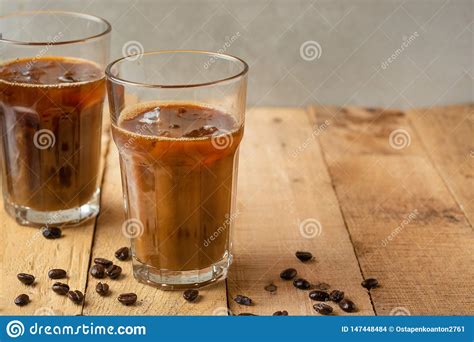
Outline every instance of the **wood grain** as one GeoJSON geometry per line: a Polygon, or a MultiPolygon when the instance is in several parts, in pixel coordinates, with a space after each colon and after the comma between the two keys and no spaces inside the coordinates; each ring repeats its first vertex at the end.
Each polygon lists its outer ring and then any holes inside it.
{"type": "Polygon", "coordinates": [[[474,110],[474,105],[463,106],[455,106],[424,108],[411,110],[407,113],[430,158],[470,222],[472,227],[474,223],[474,110]]]}
{"type": "MultiPolygon", "coordinates": [[[[64,268],[68,273],[68,278],[60,281],[69,284],[71,289],[78,290],[85,292],[88,266],[96,219],[92,219],[78,226],[63,229],[63,236],[56,240],[48,240],[44,238],[38,228],[19,226],[3,209],[3,199],[0,199],[0,225],[2,232],[2,239],[0,239],[0,263],[1,267],[0,296],[0,314],[17,315],[76,315],[81,313],[83,306],[74,304],[64,296],[57,295],[50,288],[55,281],[48,278],[47,273],[52,268],[64,268]],[[32,274],[37,278],[33,285],[27,286],[18,281],[16,275],[21,272],[32,274]],[[31,301],[27,306],[19,307],[13,303],[14,298],[23,292],[29,295],[31,301]]],[[[104,116],[101,165],[100,170],[100,179],[102,179],[103,165],[109,142],[109,126],[108,113],[104,112],[104,116]]]]}
{"type": "Polygon", "coordinates": [[[332,122],[326,133],[320,136],[325,158],[352,240],[364,277],[377,277],[382,287],[370,291],[377,315],[403,313],[427,315],[472,314],[474,306],[472,291],[474,287],[474,273],[472,248],[474,244],[474,235],[470,225],[451,193],[433,165],[403,112],[390,110],[325,107],[312,108],[312,118],[316,124],[328,120],[332,122]],[[404,130],[406,145],[396,143],[397,149],[390,144],[390,134],[398,129],[404,130]]]}
{"type": "Polygon", "coordinates": [[[106,297],[101,297],[94,291],[99,280],[89,277],[86,295],[87,300],[83,310],[84,315],[212,315],[217,308],[227,308],[225,283],[223,282],[205,288],[200,291],[201,299],[196,303],[188,303],[183,299],[181,291],[163,291],[153,287],[139,283],[133,278],[131,261],[121,262],[114,257],[114,251],[123,246],[129,246],[129,240],[122,233],[121,227],[125,219],[123,206],[119,159],[117,150],[114,144],[110,149],[107,159],[105,174],[105,180],[102,191],[104,200],[102,210],[98,220],[92,252],[92,258],[99,257],[110,259],[123,268],[122,276],[116,280],[105,279],[109,285],[111,293],[106,297]],[[135,292],[139,297],[135,306],[125,306],[118,302],[117,298],[119,293],[135,292]]]}
{"type": "MultiPolygon", "coordinates": [[[[352,246],[324,163],[316,136],[325,133],[324,129],[312,127],[303,109],[262,108],[249,111],[246,120],[246,130],[241,150],[238,185],[238,212],[234,235],[235,262],[231,269],[228,281],[228,291],[230,309],[235,314],[246,312],[262,315],[269,315],[278,310],[287,310],[290,315],[317,315],[312,306],[315,302],[309,299],[308,292],[296,289],[290,281],[282,281],[278,276],[284,268],[293,267],[298,270],[298,275],[313,283],[326,282],[333,289],[343,290],[359,307],[358,315],[374,315],[367,291],[360,286],[362,278],[352,246]],[[313,253],[315,260],[307,263],[300,262],[294,255],[297,250],[305,250],[313,253]],[[256,304],[248,307],[239,305],[232,300],[238,294],[249,296],[256,304]],[[273,295],[265,291],[264,287],[272,282],[279,287],[273,295]],[[317,220],[320,224],[320,229],[315,225],[301,225],[306,220],[317,220]]],[[[345,314],[333,304],[336,315],[345,314]]]]}

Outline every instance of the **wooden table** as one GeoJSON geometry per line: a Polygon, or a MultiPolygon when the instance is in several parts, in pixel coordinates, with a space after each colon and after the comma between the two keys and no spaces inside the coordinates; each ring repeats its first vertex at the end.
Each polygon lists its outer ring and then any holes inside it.
{"type": "MultiPolygon", "coordinates": [[[[91,259],[97,257],[113,258],[113,251],[129,243],[121,233],[123,218],[120,176],[116,147],[110,142],[108,129],[104,136],[105,170],[103,180],[102,211],[97,220],[64,231],[64,236],[58,240],[45,240],[37,229],[18,226],[4,211],[0,212],[2,235],[0,242],[1,271],[0,314],[137,315],[206,315],[249,312],[267,316],[278,310],[287,310],[290,315],[316,315],[307,293],[278,278],[280,271],[288,267],[295,267],[300,275],[315,283],[322,282],[342,291],[359,306],[356,315],[410,314],[415,315],[474,314],[474,232],[474,176],[473,105],[401,111],[372,108],[311,107],[307,109],[287,108],[252,108],[247,115],[246,132],[241,151],[238,193],[238,212],[235,230],[235,260],[227,281],[202,289],[200,302],[191,304],[184,301],[181,292],[166,292],[134,282],[130,262],[116,262],[124,268],[124,277],[109,281],[112,295],[103,299],[95,293],[96,280],[88,275],[91,259]],[[84,306],[78,306],[51,291],[47,271],[53,267],[68,269],[70,287],[87,293],[84,306]],[[136,306],[124,307],[115,299],[121,292],[137,292],[139,300],[136,306]],[[32,273],[38,278],[35,286],[24,286],[15,278],[18,272],[32,273]],[[359,283],[366,277],[377,277],[381,286],[368,293],[359,283]],[[296,250],[310,250],[316,258],[313,262],[302,263],[293,256],[296,250]],[[241,307],[231,299],[239,293],[254,299],[255,306],[241,307]],[[31,303],[24,307],[16,307],[12,301],[20,292],[31,296],[31,303]],[[278,286],[277,294],[267,293],[263,287],[272,282],[278,286]]],[[[345,314],[336,307],[335,314],[345,314]]]]}

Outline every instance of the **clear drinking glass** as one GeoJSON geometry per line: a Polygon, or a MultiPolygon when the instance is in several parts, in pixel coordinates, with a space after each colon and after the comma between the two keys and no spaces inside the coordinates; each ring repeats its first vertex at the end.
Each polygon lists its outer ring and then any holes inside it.
{"type": "Polygon", "coordinates": [[[108,60],[109,44],[111,27],[109,23],[98,17],[78,13],[55,11],[26,12],[0,17],[0,151],[4,205],[7,212],[21,224],[32,225],[59,225],[76,224],[99,213],[99,182],[102,111],[106,91],[104,70],[108,60]]]}
{"type": "Polygon", "coordinates": [[[119,152],[125,208],[127,218],[122,227],[123,232],[131,238],[134,276],[137,280],[166,289],[175,289],[201,286],[225,277],[232,260],[230,233],[234,221],[238,213],[235,209],[237,170],[239,145],[243,135],[248,65],[241,59],[227,55],[201,51],[160,51],[129,56],[111,63],[106,70],[113,136],[119,152]]]}

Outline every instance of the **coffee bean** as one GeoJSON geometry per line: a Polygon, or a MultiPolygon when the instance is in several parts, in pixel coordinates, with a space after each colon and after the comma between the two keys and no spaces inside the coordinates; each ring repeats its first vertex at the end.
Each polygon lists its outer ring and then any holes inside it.
{"type": "Polygon", "coordinates": [[[234,301],[241,305],[245,305],[248,306],[252,305],[252,301],[249,297],[241,295],[237,295],[234,299],[234,301]]]}
{"type": "Polygon", "coordinates": [[[68,285],[60,282],[57,282],[53,284],[52,289],[54,292],[60,295],[67,295],[67,292],[68,294],[70,288],[69,287],[68,285]]]}
{"type": "Polygon", "coordinates": [[[130,255],[130,251],[128,247],[123,247],[119,249],[115,252],[115,257],[120,260],[122,261],[126,261],[129,257],[130,255]]]}
{"type": "Polygon", "coordinates": [[[90,273],[93,277],[98,278],[100,279],[105,277],[105,267],[99,264],[96,264],[91,267],[90,273]]]}
{"type": "Polygon", "coordinates": [[[188,301],[189,302],[193,302],[198,297],[199,293],[199,291],[194,289],[190,289],[185,291],[184,291],[183,295],[184,299],[188,301]]]}
{"type": "Polygon", "coordinates": [[[124,305],[133,305],[137,300],[137,295],[134,293],[125,293],[119,295],[118,300],[120,302],[124,305]]]}
{"type": "Polygon", "coordinates": [[[273,313],[273,316],[288,316],[288,312],[285,310],[281,311],[277,311],[273,313]]]}
{"type": "Polygon", "coordinates": [[[106,273],[109,278],[113,279],[117,279],[120,275],[122,271],[122,269],[121,267],[116,265],[112,265],[106,269],[106,273]]]}
{"type": "Polygon", "coordinates": [[[29,301],[29,296],[25,294],[21,294],[15,298],[14,303],[18,306],[24,306],[28,304],[30,300],[29,301]]]}
{"type": "Polygon", "coordinates": [[[351,300],[347,299],[342,299],[339,303],[340,308],[345,311],[348,312],[353,312],[357,310],[356,306],[351,300]]]}
{"type": "Polygon", "coordinates": [[[340,302],[344,297],[344,292],[342,291],[337,290],[333,290],[329,295],[329,299],[334,302],[340,302]]]}
{"type": "Polygon", "coordinates": [[[297,270],[293,268],[289,268],[284,270],[280,273],[280,278],[284,279],[285,280],[290,280],[294,278],[297,274],[297,270]]]}
{"type": "Polygon", "coordinates": [[[109,285],[106,283],[99,282],[96,286],[96,291],[99,295],[104,296],[106,296],[108,294],[109,290],[109,285]]]}
{"type": "Polygon", "coordinates": [[[309,294],[310,299],[317,301],[328,301],[329,299],[329,295],[327,292],[318,290],[314,290],[313,292],[312,290],[309,294]]]}
{"type": "Polygon", "coordinates": [[[365,279],[361,284],[361,286],[369,290],[371,290],[373,288],[378,287],[378,283],[377,279],[373,278],[367,278],[369,279],[365,279]]]}
{"type": "Polygon", "coordinates": [[[35,281],[35,277],[32,275],[24,273],[20,273],[16,275],[19,281],[26,285],[30,285],[35,281]]]}
{"type": "Polygon", "coordinates": [[[248,313],[244,312],[245,313],[239,313],[238,316],[259,316],[257,315],[252,313],[248,313]]]}
{"type": "Polygon", "coordinates": [[[84,298],[84,296],[82,292],[78,290],[74,290],[76,291],[70,291],[67,293],[67,297],[74,303],[76,304],[80,304],[83,302],[84,298]]]}
{"type": "Polygon", "coordinates": [[[113,262],[107,259],[103,258],[95,258],[94,261],[95,264],[101,265],[105,267],[105,268],[110,267],[113,263],[113,262]]]}
{"type": "Polygon", "coordinates": [[[324,303],[318,303],[313,305],[314,310],[323,315],[329,315],[333,312],[333,308],[329,305],[324,303]]]}
{"type": "Polygon", "coordinates": [[[48,273],[48,277],[51,279],[61,279],[66,277],[66,271],[62,269],[51,269],[48,273]]]}
{"type": "Polygon", "coordinates": [[[62,233],[61,229],[57,227],[44,227],[42,230],[42,235],[47,239],[57,239],[61,237],[62,233]]]}
{"type": "Polygon", "coordinates": [[[277,286],[272,283],[270,284],[265,286],[264,288],[267,292],[274,293],[277,291],[277,286]]]}
{"type": "Polygon", "coordinates": [[[302,290],[306,290],[312,287],[311,286],[311,285],[307,280],[300,278],[293,280],[293,285],[297,288],[302,290]]]}
{"type": "Polygon", "coordinates": [[[298,259],[303,262],[306,262],[313,259],[313,257],[312,253],[304,251],[297,251],[295,254],[298,259]]]}

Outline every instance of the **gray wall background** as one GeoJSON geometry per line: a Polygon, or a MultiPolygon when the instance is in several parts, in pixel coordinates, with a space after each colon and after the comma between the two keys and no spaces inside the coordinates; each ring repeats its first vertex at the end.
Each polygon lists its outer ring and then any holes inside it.
{"type": "Polygon", "coordinates": [[[225,50],[246,60],[251,68],[249,82],[249,105],[271,105],[302,106],[310,103],[399,107],[428,106],[473,101],[473,0],[354,0],[232,0],[224,1],[154,0],[0,0],[0,15],[22,10],[59,9],[83,12],[101,16],[110,21],[113,27],[112,58],[121,57],[123,45],[130,41],[139,41],[146,50],[173,49],[186,49],[225,50]],[[321,48],[319,58],[309,55],[302,59],[301,46],[308,41],[317,41],[321,48]],[[224,45],[237,34],[237,38],[228,48],[224,45]],[[394,54],[394,60],[387,61],[394,54]]]}

